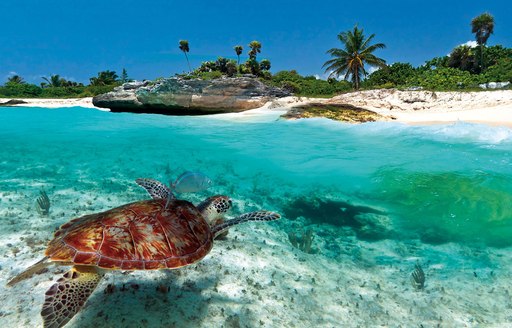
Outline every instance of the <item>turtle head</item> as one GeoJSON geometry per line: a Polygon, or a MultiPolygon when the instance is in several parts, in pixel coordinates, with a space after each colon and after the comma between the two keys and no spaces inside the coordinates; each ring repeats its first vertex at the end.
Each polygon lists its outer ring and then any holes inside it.
{"type": "Polygon", "coordinates": [[[197,207],[205,219],[210,225],[219,219],[224,219],[224,214],[232,208],[232,201],[229,197],[220,195],[216,195],[208,198],[199,204],[197,207]]]}

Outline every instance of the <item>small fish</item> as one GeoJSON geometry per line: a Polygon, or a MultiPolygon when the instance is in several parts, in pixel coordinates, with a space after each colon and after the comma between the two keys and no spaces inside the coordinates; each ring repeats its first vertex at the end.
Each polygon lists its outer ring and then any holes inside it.
{"type": "Polygon", "coordinates": [[[204,174],[200,172],[195,172],[187,171],[180,175],[172,185],[171,183],[171,189],[177,193],[184,193],[199,192],[208,189],[211,185],[212,181],[204,174]]]}

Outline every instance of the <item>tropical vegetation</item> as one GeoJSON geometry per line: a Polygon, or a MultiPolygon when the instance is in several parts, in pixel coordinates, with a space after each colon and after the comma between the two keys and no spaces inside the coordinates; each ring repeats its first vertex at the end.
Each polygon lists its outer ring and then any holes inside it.
{"type": "Polygon", "coordinates": [[[475,35],[476,40],[478,45],[478,54],[477,58],[478,64],[478,72],[481,72],[485,67],[483,57],[483,49],[485,46],[490,35],[493,34],[494,28],[494,20],[493,16],[488,13],[484,13],[476,17],[471,21],[472,31],[475,35]]]}
{"type": "Polygon", "coordinates": [[[129,81],[126,69],[124,69],[120,79],[115,71],[108,70],[99,72],[97,76],[89,78],[90,84],[85,86],[81,83],[68,80],[57,74],[41,78],[43,81],[38,85],[27,83],[20,75],[14,75],[8,78],[4,85],[0,86],[0,97],[22,97],[31,98],[35,97],[46,98],[64,98],[89,97],[108,92],[117,86],[129,81]]]}
{"type": "Polygon", "coordinates": [[[185,55],[186,59],[189,69],[190,72],[191,70],[191,68],[187,53],[190,51],[189,46],[189,44],[188,40],[180,40],[179,43],[179,48],[185,55]]]}
{"type": "Polygon", "coordinates": [[[376,34],[371,35],[367,38],[365,38],[363,29],[354,26],[353,30],[344,32],[337,35],[344,48],[333,48],[327,51],[333,58],[329,60],[323,65],[329,73],[329,77],[338,77],[343,74],[345,80],[350,78],[356,90],[358,90],[361,82],[368,74],[365,65],[379,67],[385,67],[385,60],[378,57],[373,54],[376,50],[386,48],[383,43],[370,44],[376,34]]]}
{"type": "MultiPolygon", "coordinates": [[[[177,75],[185,79],[197,78],[210,79],[248,75],[254,76],[271,85],[283,88],[299,96],[326,97],[356,89],[396,88],[414,90],[420,89],[439,90],[480,90],[479,85],[491,82],[511,82],[508,88],[512,88],[512,49],[499,45],[488,46],[487,42],[494,31],[494,18],[488,12],[474,18],[470,23],[471,32],[475,34],[476,45],[469,43],[454,47],[448,55],[432,58],[416,68],[408,63],[397,62],[387,65],[385,60],[377,56],[377,51],[385,48],[384,43],[374,43],[375,34],[365,35],[364,31],[356,25],[350,30],[339,33],[337,37],[342,47],[329,49],[327,53],[331,57],[323,66],[328,76],[325,81],[317,76],[302,76],[296,70],[270,72],[272,65],[269,59],[258,59],[263,49],[261,42],[254,40],[247,45],[246,60],[242,59],[245,47],[236,44],[233,48],[235,56],[202,62],[197,68],[192,69],[188,56],[190,49],[188,40],[179,40],[179,48],[185,55],[189,72],[177,75]],[[372,73],[370,67],[376,68],[372,73]]],[[[104,70],[89,79],[89,85],[71,81],[57,74],[43,77],[39,85],[27,83],[20,75],[11,75],[4,84],[0,86],[0,97],[81,97],[92,96],[110,91],[116,86],[130,81],[125,68],[119,76],[115,71],[104,70]]]]}

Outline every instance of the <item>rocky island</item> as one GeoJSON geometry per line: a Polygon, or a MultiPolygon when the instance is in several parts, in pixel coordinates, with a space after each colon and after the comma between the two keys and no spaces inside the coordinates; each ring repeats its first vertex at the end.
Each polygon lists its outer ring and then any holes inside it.
{"type": "Polygon", "coordinates": [[[114,112],[154,113],[172,115],[194,115],[224,113],[240,112],[245,110],[258,108],[273,99],[291,95],[284,90],[266,85],[255,77],[244,76],[231,78],[227,77],[212,80],[194,79],[188,79],[181,77],[166,78],[155,81],[131,82],[115,88],[112,92],[93,97],[94,107],[107,108],[114,112]]]}

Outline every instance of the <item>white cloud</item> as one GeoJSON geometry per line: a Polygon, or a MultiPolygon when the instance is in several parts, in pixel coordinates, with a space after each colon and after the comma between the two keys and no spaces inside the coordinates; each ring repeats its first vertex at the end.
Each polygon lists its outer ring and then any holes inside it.
{"type": "Polygon", "coordinates": [[[472,40],[468,41],[467,42],[460,45],[458,46],[468,46],[472,48],[474,48],[478,46],[478,43],[476,41],[472,40]]]}
{"type": "Polygon", "coordinates": [[[379,67],[373,66],[369,66],[369,68],[367,70],[368,75],[371,74],[376,71],[380,69],[379,67]]]}

